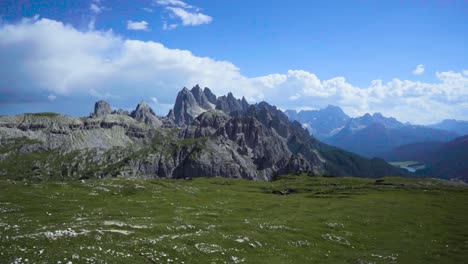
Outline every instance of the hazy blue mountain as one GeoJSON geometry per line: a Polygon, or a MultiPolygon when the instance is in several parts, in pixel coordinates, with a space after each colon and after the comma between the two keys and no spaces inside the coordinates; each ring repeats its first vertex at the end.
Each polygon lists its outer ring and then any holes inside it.
{"type": "Polygon", "coordinates": [[[352,131],[357,131],[367,127],[373,124],[379,124],[385,127],[386,128],[397,128],[405,126],[405,125],[394,118],[392,117],[385,117],[380,113],[375,113],[371,116],[368,112],[363,116],[359,117],[350,119],[343,130],[343,131],[347,130],[352,131]]]}
{"type": "Polygon", "coordinates": [[[430,161],[428,162],[429,164],[428,174],[437,177],[444,177],[460,179],[464,180],[468,180],[468,136],[463,136],[455,139],[443,145],[432,157],[430,161]]]}
{"type": "Polygon", "coordinates": [[[387,161],[404,161],[411,160],[424,162],[427,166],[427,170],[420,172],[429,176],[455,179],[468,180],[468,134],[448,142],[422,142],[400,146],[385,154],[384,157],[387,161]]]}
{"type": "Polygon", "coordinates": [[[286,110],[285,113],[290,119],[298,121],[313,135],[317,138],[331,145],[368,157],[381,156],[395,148],[402,145],[420,142],[436,141],[445,142],[454,139],[458,134],[451,131],[458,129],[463,128],[463,122],[451,120],[440,123],[453,129],[449,131],[433,127],[418,126],[407,123],[403,123],[392,117],[386,117],[379,113],[370,114],[368,113],[360,117],[351,118],[343,112],[341,108],[330,105],[323,109],[302,111],[286,110]]]}
{"type": "Polygon", "coordinates": [[[339,132],[346,124],[351,118],[343,112],[341,108],[336,106],[328,105],[326,108],[318,110],[305,110],[298,112],[294,110],[286,110],[285,112],[289,119],[298,121],[313,135],[319,139],[322,139],[330,137],[339,132]]]}
{"type": "Polygon", "coordinates": [[[446,119],[439,123],[433,124],[434,125],[429,125],[429,127],[451,131],[456,133],[459,135],[467,135],[468,133],[468,121],[463,121],[451,119],[446,119]]]}
{"type": "Polygon", "coordinates": [[[427,141],[423,142],[412,143],[400,146],[395,148],[388,152],[381,155],[381,159],[382,158],[390,162],[403,161],[418,161],[425,162],[431,159],[429,158],[438,152],[436,151],[441,148],[446,142],[436,141],[427,141]]]}
{"type": "Polygon", "coordinates": [[[346,127],[333,137],[324,141],[330,144],[367,157],[372,157],[379,156],[399,146],[412,143],[430,141],[440,141],[445,142],[454,139],[457,135],[453,132],[421,126],[398,124],[398,121],[387,118],[376,120],[383,120],[383,123],[375,122],[368,125],[369,115],[367,115],[362,118],[358,118],[358,123],[355,118],[349,122],[346,127]]]}

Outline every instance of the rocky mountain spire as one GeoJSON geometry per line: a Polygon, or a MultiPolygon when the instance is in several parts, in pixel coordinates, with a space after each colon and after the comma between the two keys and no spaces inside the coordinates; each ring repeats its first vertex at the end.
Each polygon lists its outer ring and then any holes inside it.
{"type": "Polygon", "coordinates": [[[211,90],[207,87],[205,87],[203,92],[204,92],[205,95],[209,102],[215,105],[216,103],[217,98],[215,94],[213,94],[211,90]]]}
{"type": "Polygon", "coordinates": [[[190,90],[184,87],[178,94],[176,100],[175,104],[173,109],[168,116],[168,118],[173,119],[177,125],[187,125],[191,123],[197,116],[209,110],[215,109],[216,101],[216,97],[209,88],[201,89],[199,85],[196,85],[190,90]]]}
{"type": "Polygon", "coordinates": [[[228,114],[232,113],[233,112],[242,112],[246,111],[249,106],[247,102],[244,97],[242,100],[240,100],[235,98],[231,92],[229,92],[227,96],[222,96],[218,98],[216,105],[216,109],[221,110],[228,114]]]}
{"type": "Polygon", "coordinates": [[[209,110],[215,108],[216,100],[216,96],[213,94],[211,92],[209,89],[204,91],[198,86],[200,85],[196,85],[196,86],[192,88],[190,92],[191,92],[199,106],[202,108],[209,110]],[[213,102],[213,97],[214,95],[214,100],[213,102]]]}
{"type": "Polygon", "coordinates": [[[162,122],[156,115],[152,109],[146,102],[142,101],[137,106],[135,110],[130,114],[131,117],[139,121],[149,124],[153,126],[158,127],[162,126],[162,122]]]}
{"type": "Polygon", "coordinates": [[[235,112],[244,112],[248,109],[249,105],[244,97],[240,100],[235,98],[231,92],[226,96],[216,97],[209,88],[205,88],[202,90],[198,84],[190,90],[185,88],[178,93],[174,107],[169,113],[167,117],[173,120],[177,125],[182,126],[188,125],[199,115],[210,110],[220,110],[225,113],[228,114],[235,112]]]}

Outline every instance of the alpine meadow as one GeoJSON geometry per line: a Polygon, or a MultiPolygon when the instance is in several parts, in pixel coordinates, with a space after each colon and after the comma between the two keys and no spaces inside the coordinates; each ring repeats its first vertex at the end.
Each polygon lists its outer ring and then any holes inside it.
{"type": "Polygon", "coordinates": [[[181,263],[230,263],[456,264],[468,261],[468,64],[468,2],[463,0],[352,1],[252,1],[156,0],[134,1],[96,0],[74,1],[23,1],[7,0],[0,2],[0,263],[181,263]]]}

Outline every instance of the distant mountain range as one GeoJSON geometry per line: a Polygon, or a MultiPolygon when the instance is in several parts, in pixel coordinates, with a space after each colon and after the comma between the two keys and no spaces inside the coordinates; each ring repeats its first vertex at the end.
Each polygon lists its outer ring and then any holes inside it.
{"type": "Polygon", "coordinates": [[[76,118],[54,113],[39,113],[10,116],[0,116],[0,177],[16,179],[72,179],[110,177],[169,178],[214,177],[244,178],[254,180],[272,180],[278,175],[294,173],[305,173],[317,175],[356,176],[363,177],[406,176],[410,174],[377,158],[370,159],[324,144],[313,137],[296,121],[290,121],[282,111],[264,101],[250,106],[244,98],[238,99],[231,93],[218,97],[207,88],[201,89],[198,85],[190,89],[184,88],[178,93],[174,107],[166,117],[156,116],[150,106],[142,100],[133,111],[113,110],[107,102],[101,100],[95,104],[94,111],[89,117],[76,118]]]}
{"type": "Polygon", "coordinates": [[[318,110],[310,110],[297,112],[294,110],[286,110],[285,112],[289,119],[298,121],[313,135],[317,138],[321,140],[328,138],[338,133],[347,123],[351,118],[343,112],[341,108],[336,106],[328,105],[326,108],[318,110]]]}
{"type": "Polygon", "coordinates": [[[435,141],[444,142],[451,140],[455,138],[465,131],[465,126],[468,122],[462,121],[449,120],[432,126],[422,126],[405,124],[392,117],[384,117],[381,113],[367,114],[356,118],[352,118],[346,115],[339,107],[333,106],[329,106],[320,110],[311,110],[298,112],[290,110],[284,111],[291,119],[298,120],[314,136],[331,145],[368,157],[379,157],[397,147],[408,144],[420,142],[431,142],[435,141]]]}
{"type": "Polygon", "coordinates": [[[445,130],[453,132],[461,136],[466,135],[468,135],[468,121],[460,121],[452,119],[446,119],[441,122],[436,124],[430,125],[428,127],[445,130]]]}

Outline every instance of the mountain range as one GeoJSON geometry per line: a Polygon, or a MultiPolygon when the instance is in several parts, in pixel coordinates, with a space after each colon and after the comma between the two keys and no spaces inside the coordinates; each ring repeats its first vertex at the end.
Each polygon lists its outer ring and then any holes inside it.
{"type": "Polygon", "coordinates": [[[446,119],[439,123],[429,125],[429,127],[439,129],[450,131],[456,133],[461,136],[466,135],[468,135],[468,121],[462,121],[451,119],[446,119]]]}
{"type": "Polygon", "coordinates": [[[341,108],[336,106],[328,105],[326,108],[318,110],[310,110],[297,112],[294,110],[286,110],[285,113],[291,120],[296,120],[303,124],[304,127],[312,134],[317,138],[321,140],[328,138],[334,135],[344,128],[345,126],[351,118],[343,112],[341,108]]]}
{"type": "Polygon", "coordinates": [[[466,132],[465,126],[468,122],[464,121],[447,120],[441,123],[429,126],[413,125],[401,122],[392,117],[386,117],[379,113],[369,114],[360,117],[352,118],[345,114],[339,107],[333,106],[329,106],[321,110],[311,110],[298,112],[290,110],[284,111],[289,117],[302,123],[305,128],[314,136],[329,144],[366,157],[381,157],[386,153],[398,147],[403,145],[421,142],[447,142],[466,132]]]}
{"type": "Polygon", "coordinates": [[[265,102],[249,105],[245,99],[236,99],[232,93],[218,97],[207,88],[201,89],[198,85],[189,90],[185,88],[178,93],[173,109],[164,117],[157,116],[148,104],[143,101],[130,113],[121,109],[113,110],[107,102],[101,100],[95,104],[94,111],[89,117],[76,118],[55,113],[34,113],[0,117],[0,177],[19,179],[70,179],[110,177],[167,178],[216,177],[244,178],[254,180],[271,180],[279,175],[293,173],[305,173],[319,175],[378,177],[387,175],[404,176],[410,174],[377,158],[368,159],[323,143],[313,137],[296,121],[290,121],[284,112],[265,102]]]}

